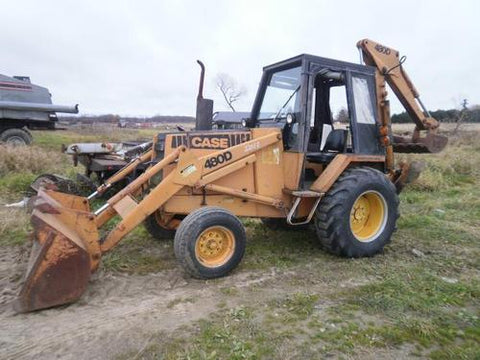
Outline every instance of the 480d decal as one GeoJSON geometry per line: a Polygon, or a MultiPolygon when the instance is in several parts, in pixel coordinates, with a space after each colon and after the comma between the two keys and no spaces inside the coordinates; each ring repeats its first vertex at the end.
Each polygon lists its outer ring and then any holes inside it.
{"type": "Polygon", "coordinates": [[[375,46],[375,50],[386,55],[390,55],[391,51],[390,49],[382,45],[378,44],[375,46]]]}
{"type": "Polygon", "coordinates": [[[223,153],[216,156],[211,157],[207,159],[204,165],[204,168],[212,168],[218,166],[218,165],[231,160],[233,156],[231,152],[227,151],[223,153]]]}

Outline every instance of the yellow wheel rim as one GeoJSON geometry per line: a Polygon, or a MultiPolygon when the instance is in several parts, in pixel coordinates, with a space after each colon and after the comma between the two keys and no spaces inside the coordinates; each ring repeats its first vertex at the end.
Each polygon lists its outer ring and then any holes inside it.
{"type": "Polygon", "coordinates": [[[363,193],[357,198],[352,207],[350,214],[350,224],[351,230],[356,239],[362,242],[368,242],[372,241],[382,232],[385,227],[387,216],[387,206],[384,197],[379,193],[375,191],[368,191],[363,193]]]}
{"type": "Polygon", "coordinates": [[[204,230],[197,239],[195,249],[195,254],[198,260],[204,265],[208,267],[217,267],[226,263],[233,255],[235,246],[235,238],[232,232],[228,229],[222,226],[213,226],[204,230]]]}

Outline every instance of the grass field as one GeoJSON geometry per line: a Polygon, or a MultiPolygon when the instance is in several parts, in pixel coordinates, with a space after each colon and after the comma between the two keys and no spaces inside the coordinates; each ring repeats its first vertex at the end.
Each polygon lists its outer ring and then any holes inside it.
{"type": "MultiPolygon", "coordinates": [[[[209,311],[201,311],[198,317],[171,327],[145,327],[145,341],[118,349],[111,357],[121,359],[239,359],[380,358],[480,359],[480,155],[479,128],[464,129],[451,139],[446,151],[435,155],[410,155],[403,158],[424,160],[427,166],[418,181],[405,189],[401,195],[401,216],[391,244],[386,247],[384,252],[372,258],[342,259],[320,251],[312,231],[273,231],[266,228],[256,219],[243,219],[248,235],[247,251],[242,263],[230,279],[190,282],[184,287],[185,293],[168,301],[162,309],[150,310],[151,317],[162,311],[180,319],[191,309],[204,309],[206,305],[201,291],[209,291],[209,311]]],[[[43,172],[54,172],[73,177],[75,170],[67,157],[59,153],[60,144],[72,142],[148,138],[153,133],[116,130],[116,133],[94,134],[69,132],[35,132],[35,147],[20,149],[0,149],[0,198],[2,203],[21,199],[30,181],[43,172]]],[[[101,272],[110,276],[144,277],[167,272],[176,267],[172,243],[154,241],[143,228],[138,228],[103,259],[101,272]]],[[[22,211],[0,207],[0,247],[3,252],[18,253],[27,249],[28,218],[22,211]]]]}

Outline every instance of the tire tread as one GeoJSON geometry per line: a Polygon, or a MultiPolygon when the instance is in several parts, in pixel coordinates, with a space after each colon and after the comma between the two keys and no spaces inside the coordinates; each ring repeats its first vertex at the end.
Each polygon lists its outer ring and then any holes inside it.
{"type": "MultiPolygon", "coordinates": [[[[191,275],[196,278],[205,279],[223,276],[232,270],[240,261],[243,256],[245,248],[245,238],[246,240],[245,229],[239,219],[228,211],[220,207],[207,206],[198,209],[189,214],[180,224],[175,235],[174,246],[174,252],[181,266],[191,275]],[[238,262],[229,269],[223,273],[212,276],[205,273],[204,268],[197,262],[192,257],[189,252],[188,247],[192,240],[192,234],[196,234],[201,230],[203,223],[203,218],[206,216],[211,219],[229,217],[241,231],[241,239],[235,239],[236,243],[236,250],[239,245],[240,253],[237,254],[238,262]]],[[[234,252],[232,259],[236,256],[234,252]]]]}
{"type": "MultiPolygon", "coordinates": [[[[375,169],[367,167],[357,167],[346,170],[327,193],[322,200],[316,212],[315,219],[315,225],[318,239],[321,247],[332,254],[350,257],[370,256],[374,254],[363,253],[351,245],[346,237],[342,236],[343,230],[343,220],[344,204],[349,201],[353,193],[361,184],[368,183],[380,183],[386,187],[394,196],[393,206],[387,203],[391,211],[395,211],[395,223],[399,215],[398,212],[398,206],[399,202],[394,185],[384,174],[375,169]]],[[[389,236],[387,243],[391,240],[389,236]]]]}

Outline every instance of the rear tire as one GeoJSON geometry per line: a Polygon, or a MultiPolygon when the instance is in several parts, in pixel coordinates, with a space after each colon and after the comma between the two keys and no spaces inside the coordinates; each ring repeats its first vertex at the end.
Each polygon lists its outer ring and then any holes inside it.
{"type": "Polygon", "coordinates": [[[157,216],[158,216],[156,212],[154,212],[144,220],[144,225],[146,229],[155,239],[160,240],[170,240],[175,237],[176,229],[170,229],[166,228],[159,223],[157,216]]]}
{"type": "Polygon", "coordinates": [[[398,217],[398,199],[395,187],[382,172],[371,168],[364,167],[347,170],[336,182],[321,201],[315,215],[315,224],[317,236],[323,248],[332,253],[348,257],[356,257],[371,256],[381,251],[390,240],[398,217]]]}
{"type": "Polygon", "coordinates": [[[16,128],[12,128],[4,131],[0,134],[0,142],[15,146],[23,146],[32,144],[33,139],[30,134],[26,131],[22,129],[16,128]]]}
{"type": "Polygon", "coordinates": [[[182,267],[190,274],[194,277],[202,279],[210,279],[225,276],[239,264],[243,257],[245,251],[246,241],[246,236],[244,227],[238,218],[227,210],[217,207],[202,207],[189,214],[181,223],[177,230],[174,241],[174,248],[175,254],[182,267]]]}

